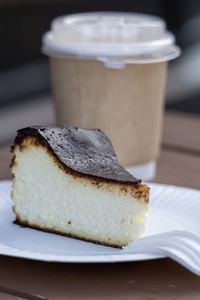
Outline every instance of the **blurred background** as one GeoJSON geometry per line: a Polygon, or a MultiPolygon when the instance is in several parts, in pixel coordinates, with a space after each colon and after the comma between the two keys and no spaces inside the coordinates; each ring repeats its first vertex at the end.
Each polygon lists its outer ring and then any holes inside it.
{"type": "Polygon", "coordinates": [[[52,19],[60,15],[88,11],[120,11],[139,12],[156,15],[165,19],[169,30],[175,34],[178,44],[182,50],[182,56],[178,59],[170,63],[166,96],[166,109],[182,112],[195,114],[198,118],[200,114],[200,0],[178,0],[174,1],[160,0],[135,0],[111,1],[100,0],[93,1],[75,0],[0,0],[0,33],[1,39],[0,54],[0,144],[6,144],[10,142],[16,129],[25,126],[32,124],[38,124],[42,125],[54,123],[53,106],[51,100],[51,95],[50,80],[47,57],[41,54],[41,35],[50,28],[50,23],[52,19]]]}

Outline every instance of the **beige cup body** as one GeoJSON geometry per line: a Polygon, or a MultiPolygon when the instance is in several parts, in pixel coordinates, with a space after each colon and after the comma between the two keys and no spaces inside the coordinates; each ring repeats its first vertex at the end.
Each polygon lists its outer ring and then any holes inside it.
{"type": "Polygon", "coordinates": [[[143,164],[156,159],[159,153],[163,110],[163,102],[165,87],[167,63],[141,64],[128,64],[122,69],[112,69],[105,67],[103,63],[93,60],[87,60],[63,58],[50,58],[51,64],[52,81],[57,121],[57,125],[70,125],[89,128],[100,128],[108,135],[112,142],[121,163],[127,166],[143,164]]]}

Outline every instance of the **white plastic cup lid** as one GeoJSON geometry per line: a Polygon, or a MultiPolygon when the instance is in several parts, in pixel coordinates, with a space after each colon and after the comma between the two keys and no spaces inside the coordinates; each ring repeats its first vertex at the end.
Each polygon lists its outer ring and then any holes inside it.
{"type": "Polygon", "coordinates": [[[180,55],[180,50],[175,44],[175,39],[173,34],[167,31],[165,21],[158,17],[149,15],[133,13],[101,12],[91,13],[83,13],[59,17],[53,20],[51,26],[51,30],[44,34],[42,42],[42,52],[50,56],[73,57],[95,59],[102,61],[108,66],[117,65],[121,66],[127,63],[149,63],[167,61],[175,58],[180,55]]]}

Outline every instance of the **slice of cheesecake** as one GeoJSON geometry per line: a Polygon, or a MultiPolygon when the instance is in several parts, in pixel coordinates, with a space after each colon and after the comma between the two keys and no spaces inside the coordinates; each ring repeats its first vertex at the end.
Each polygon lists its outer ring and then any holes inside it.
{"type": "Polygon", "coordinates": [[[149,190],[147,186],[127,172],[119,163],[110,141],[101,130],[93,129],[84,129],[71,127],[57,128],[48,128],[35,126],[19,130],[12,148],[12,156],[11,169],[13,177],[13,184],[12,197],[14,204],[13,208],[16,215],[16,223],[39,229],[101,244],[117,247],[122,247],[139,238],[144,232],[148,212],[149,190]]]}

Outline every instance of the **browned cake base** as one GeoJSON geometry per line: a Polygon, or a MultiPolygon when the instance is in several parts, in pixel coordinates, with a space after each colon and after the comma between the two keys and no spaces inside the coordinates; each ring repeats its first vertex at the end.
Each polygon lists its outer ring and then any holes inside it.
{"type": "Polygon", "coordinates": [[[13,223],[17,225],[19,225],[23,227],[26,227],[41,231],[67,237],[71,238],[75,238],[82,241],[90,242],[94,243],[98,245],[107,246],[115,248],[121,249],[126,245],[123,245],[121,246],[110,243],[106,243],[100,242],[97,240],[91,239],[87,239],[84,237],[79,236],[77,235],[66,233],[65,233],[55,230],[52,229],[39,227],[39,226],[34,224],[30,224],[26,221],[21,221],[18,215],[13,223]]]}

